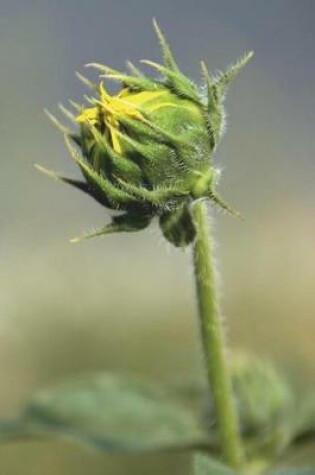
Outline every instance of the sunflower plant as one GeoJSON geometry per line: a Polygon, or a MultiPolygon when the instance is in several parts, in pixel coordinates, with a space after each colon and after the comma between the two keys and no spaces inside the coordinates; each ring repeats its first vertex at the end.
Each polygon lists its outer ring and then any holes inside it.
{"type": "MultiPolygon", "coordinates": [[[[228,360],[217,291],[216,275],[212,255],[212,242],[207,223],[207,203],[215,205],[232,214],[240,215],[219,196],[217,189],[220,173],[213,163],[213,156],[224,132],[225,124],[224,99],[231,82],[251,57],[252,53],[246,54],[226,71],[213,76],[203,61],[201,67],[203,86],[199,87],[182,73],[159,26],[154,20],[154,27],[161,46],[164,61],[162,65],[146,60],[141,62],[155,71],[155,77],[147,76],[128,61],[129,73],[122,73],[102,64],[92,63],[88,65],[101,73],[96,83],[77,74],[91,92],[80,104],[71,101],[72,111],[62,106],[61,110],[74,125],[71,130],[48,112],[49,117],[61,129],[70,155],[81,171],[83,179],[65,177],[37,164],[39,170],[82,191],[113,212],[112,220],[100,230],[72,240],[77,242],[87,238],[118,232],[130,232],[144,230],[155,217],[166,240],[177,247],[190,246],[192,250],[199,318],[207,379],[201,383],[192,382],[192,387],[179,387],[173,384],[163,385],[138,378],[105,373],[83,377],[41,392],[35,396],[16,419],[0,422],[0,437],[3,441],[17,437],[48,436],[74,441],[106,451],[130,452],[160,450],[190,450],[198,453],[194,458],[193,472],[197,475],[221,474],[225,475],[266,473],[276,475],[272,467],[279,455],[300,442],[315,437],[315,407],[313,394],[302,400],[298,399],[283,377],[267,362],[243,355],[233,355],[228,360]],[[113,96],[107,91],[106,80],[116,81],[120,86],[119,92],[113,96]]],[[[315,475],[315,468],[302,471],[292,469],[287,473],[315,475]]]]}
{"type": "Polygon", "coordinates": [[[146,228],[154,217],[158,218],[161,229],[166,239],[176,246],[182,247],[192,243],[196,236],[196,227],[192,214],[193,205],[197,200],[208,199],[230,212],[237,214],[217,195],[216,188],[220,174],[213,164],[212,157],[224,130],[224,99],[229,84],[251,57],[252,53],[246,54],[229,69],[215,78],[210,77],[206,65],[202,62],[202,71],[204,86],[200,89],[180,71],[161,31],[155,21],[155,28],[163,50],[164,66],[145,59],[141,62],[152,68],[160,75],[156,78],[147,77],[133,65],[128,62],[131,74],[123,74],[107,66],[95,63],[86,65],[100,71],[102,77],[95,84],[78,73],[78,77],[92,90],[92,95],[86,98],[86,105],[72,103],[75,109],[72,113],[61,106],[62,111],[80,128],[77,132],[68,131],[58,120],[49,113],[50,117],[63,131],[70,154],[82,171],[85,181],[81,182],[59,176],[41,166],[37,167],[50,175],[73,185],[84,191],[109,209],[119,212],[110,223],[100,230],[85,237],[124,231],[136,231],[146,228]],[[105,88],[104,79],[114,80],[122,86],[119,93],[111,96],[105,88]]]}

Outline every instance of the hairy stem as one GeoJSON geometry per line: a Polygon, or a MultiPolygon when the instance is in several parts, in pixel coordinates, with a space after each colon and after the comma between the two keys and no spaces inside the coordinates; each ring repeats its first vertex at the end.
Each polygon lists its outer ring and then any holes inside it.
{"type": "Polygon", "coordinates": [[[194,205],[193,212],[197,231],[197,235],[193,250],[194,266],[198,305],[204,351],[206,359],[207,373],[213,396],[214,407],[224,461],[234,468],[238,469],[242,466],[243,455],[238,425],[238,420],[233,398],[232,387],[230,376],[226,359],[224,335],[219,307],[213,258],[213,251],[208,228],[206,205],[202,202],[198,202],[194,205]]]}

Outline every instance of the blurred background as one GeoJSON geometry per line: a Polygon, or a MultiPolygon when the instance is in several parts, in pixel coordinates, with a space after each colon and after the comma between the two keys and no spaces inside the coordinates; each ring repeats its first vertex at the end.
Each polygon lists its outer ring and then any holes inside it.
{"type": "MultiPolygon", "coordinates": [[[[166,34],[183,71],[199,82],[199,61],[205,59],[211,71],[224,69],[244,52],[253,49],[256,55],[233,85],[227,98],[228,130],[214,158],[224,172],[219,192],[243,214],[246,221],[241,222],[214,210],[214,230],[218,243],[216,251],[222,280],[222,302],[231,345],[266,356],[274,360],[290,378],[306,386],[314,384],[315,277],[314,234],[315,230],[314,209],[315,29],[315,3],[311,0],[236,0],[169,1],[165,0],[0,0],[0,136],[1,150],[0,171],[1,234],[0,249],[0,371],[1,377],[0,418],[11,416],[36,389],[90,370],[129,371],[164,380],[188,378],[201,372],[190,250],[170,249],[155,226],[140,234],[112,236],[75,245],[68,244],[69,238],[103,225],[109,218],[107,212],[82,194],[40,175],[33,167],[33,162],[39,162],[58,171],[78,177],[78,171],[68,157],[60,134],[44,116],[43,107],[57,114],[57,103],[80,99],[86,91],[73,74],[88,62],[95,61],[124,69],[126,58],[135,62],[145,57],[159,62],[159,49],[150,20],[155,16],[166,34]]],[[[0,475],[130,474],[189,473],[189,456],[181,454],[122,457],[91,453],[74,446],[53,442],[22,442],[0,446],[0,475]]]]}

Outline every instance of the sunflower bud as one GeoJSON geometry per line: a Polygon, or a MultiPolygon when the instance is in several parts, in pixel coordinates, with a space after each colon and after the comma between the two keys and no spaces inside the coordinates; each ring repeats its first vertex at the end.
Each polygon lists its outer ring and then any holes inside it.
{"type": "Polygon", "coordinates": [[[165,65],[147,61],[141,61],[158,72],[159,78],[147,77],[129,62],[130,74],[123,74],[103,65],[94,63],[89,65],[101,71],[100,81],[94,84],[79,74],[79,78],[91,88],[93,95],[86,98],[88,107],[73,103],[75,114],[61,106],[62,111],[80,128],[75,134],[71,132],[50,115],[53,120],[63,131],[70,154],[80,168],[85,180],[81,181],[66,178],[40,167],[46,173],[78,188],[91,196],[107,208],[122,211],[106,227],[86,237],[121,231],[136,231],[145,228],[155,216],[159,219],[161,229],[166,239],[176,246],[184,246],[193,242],[196,232],[190,208],[197,199],[211,199],[228,211],[232,211],[215,192],[219,172],[212,166],[212,155],[222,135],[224,120],[223,100],[228,86],[237,73],[251,57],[251,53],[246,55],[226,72],[211,79],[203,62],[202,73],[207,93],[200,89],[179,70],[168,45],[156,22],[153,23],[161,45],[165,65]],[[120,82],[121,88],[117,95],[109,95],[104,83],[105,78],[120,82]]]}

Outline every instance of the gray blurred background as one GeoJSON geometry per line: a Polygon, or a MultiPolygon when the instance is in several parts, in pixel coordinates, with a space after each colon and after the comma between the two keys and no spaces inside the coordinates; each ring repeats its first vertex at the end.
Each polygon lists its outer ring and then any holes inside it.
{"type": "MultiPolygon", "coordinates": [[[[89,370],[122,370],[145,374],[155,378],[176,380],[196,375],[201,371],[190,252],[170,249],[155,226],[140,234],[111,236],[78,245],[69,245],[68,238],[104,224],[109,218],[107,212],[82,194],[48,179],[33,169],[32,162],[39,162],[58,171],[78,176],[78,172],[67,155],[62,138],[43,114],[44,106],[56,114],[58,101],[79,100],[85,89],[75,77],[75,70],[82,71],[85,63],[95,61],[124,69],[124,61],[148,58],[159,61],[159,51],[151,20],[154,15],[164,30],[183,71],[199,82],[199,62],[204,58],[213,72],[225,68],[245,51],[253,49],[256,55],[231,88],[227,101],[228,131],[214,158],[224,172],[220,189],[222,195],[244,214],[245,221],[241,222],[214,210],[218,260],[222,276],[222,303],[229,327],[228,336],[231,345],[271,357],[289,377],[307,385],[314,384],[315,276],[314,243],[314,156],[315,2],[311,0],[197,0],[193,1],[141,0],[0,0],[0,140],[1,146],[0,177],[1,226],[0,257],[0,368],[1,374],[0,417],[10,416],[38,388],[89,370]]],[[[122,457],[91,453],[74,446],[50,442],[19,442],[0,447],[0,475],[83,474],[154,474],[189,473],[189,456],[181,454],[164,456],[122,457]]]]}

